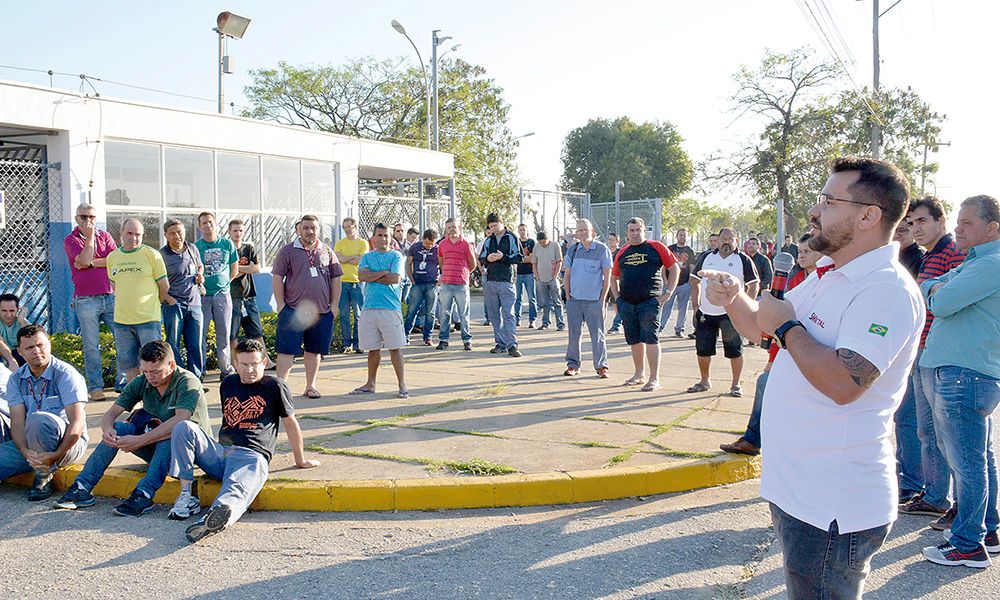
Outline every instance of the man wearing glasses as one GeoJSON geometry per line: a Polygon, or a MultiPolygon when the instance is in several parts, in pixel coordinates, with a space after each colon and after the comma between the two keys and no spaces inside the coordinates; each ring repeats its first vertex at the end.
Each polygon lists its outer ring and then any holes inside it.
{"type": "Polygon", "coordinates": [[[70,266],[74,292],[73,307],[80,326],[83,348],[86,382],[90,400],[104,400],[102,365],[99,338],[100,324],[102,320],[113,332],[114,314],[114,301],[113,290],[106,269],[106,257],[118,247],[109,232],[96,228],[97,211],[93,205],[85,203],[78,206],[75,218],[77,225],[64,240],[64,249],[70,266]]]}

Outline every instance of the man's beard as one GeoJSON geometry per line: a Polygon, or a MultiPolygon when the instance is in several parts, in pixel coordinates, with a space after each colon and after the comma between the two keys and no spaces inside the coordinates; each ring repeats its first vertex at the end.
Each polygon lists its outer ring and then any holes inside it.
{"type": "Polygon", "coordinates": [[[808,242],[810,249],[817,251],[824,255],[828,256],[841,249],[853,242],[854,236],[853,225],[848,223],[842,223],[828,226],[824,229],[817,221],[812,221],[811,225],[819,229],[819,233],[810,238],[808,242]]]}
{"type": "Polygon", "coordinates": [[[732,253],[734,249],[732,244],[724,243],[719,245],[718,249],[721,254],[727,255],[732,253]]]}

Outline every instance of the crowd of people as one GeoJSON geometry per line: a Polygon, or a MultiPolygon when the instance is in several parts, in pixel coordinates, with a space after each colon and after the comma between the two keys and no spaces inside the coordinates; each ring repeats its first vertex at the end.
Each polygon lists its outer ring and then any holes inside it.
{"type": "Polygon", "coordinates": [[[895,166],[871,159],[838,159],[809,216],[811,232],[778,247],[761,231],[741,240],[733,227],[722,227],[700,254],[688,244],[688,231],[677,229],[672,243],[649,239],[642,218],[627,220],[624,243],[613,232],[600,241],[590,220],[579,219],[572,239],[557,243],[541,230],[532,240],[524,223],[511,232],[498,214],[488,214],[482,244],[467,242],[458,219],[448,219],[442,232],[378,223],[364,240],[353,217],[342,220],[343,236],[331,248],[319,238],[320,222],[309,214],[298,220],[293,241],[279,250],[270,268],[278,324],[272,364],[265,346],[253,278],[261,263],[240,219],[228,222],[225,237],[212,212],[198,215],[201,239],[190,244],[182,221],[164,223],[165,245],[158,251],[143,244],[143,224],[135,218],[123,222],[120,244],[97,226],[94,206],[80,205],[64,247],[72,269],[75,309],[84,346],[84,375],[53,355],[46,330],[29,322],[16,296],[0,295],[0,355],[15,372],[0,367],[8,406],[0,425],[0,478],[34,471],[31,500],[49,498],[53,470],[82,459],[88,444],[83,403],[104,398],[98,334],[102,321],[114,332],[118,368],[128,383],[101,419],[102,439],[56,507],[72,509],[94,505],[92,491],[119,450],[134,453],[150,465],[145,476],[115,512],[135,516],[151,511],[153,496],[168,474],[180,479],[182,491],[168,516],[183,521],[202,510],[192,486],[194,465],[224,485],[210,508],[186,533],[194,542],[239,520],[265,482],[280,423],[285,429],[297,467],[319,464],[306,458],[287,380],[296,356],[303,356],[306,398],[322,397],[315,381],[322,355],[330,353],[339,314],[342,352],[367,353],[368,380],[350,394],[374,394],[382,349],[389,352],[400,398],[409,398],[402,349],[409,344],[432,346],[447,352],[453,331],[460,332],[464,351],[473,351],[469,277],[482,271],[485,316],[494,336],[490,353],[522,358],[518,335],[525,316],[528,328],[567,330],[565,377],[581,375],[583,325],[589,330],[592,366],[598,378],[610,378],[606,336],[623,331],[634,369],[623,384],[651,392],[660,388],[660,336],[672,326],[675,338],[693,338],[700,375],[687,392],[711,391],[710,365],[720,343],[732,370],[727,394],[740,398],[745,348],[769,345],[769,363],[756,380],[753,409],[745,433],[723,451],[763,456],[762,494],[770,503],[792,597],[861,593],[870,558],[883,542],[897,512],[929,516],[946,539],[922,552],[932,563],[985,567],[1000,548],[992,416],[1000,397],[1000,207],[992,196],[975,196],[961,203],[954,237],[947,230],[946,206],[932,196],[910,202],[908,182],[895,166]],[[214,438],[204,400],[207,324],[214,323],[223,421],[214,438]],[[790,254],[791,272],[774,269],[778,253],[790,254]],[[895,458],[889,437],[895,426],[895,458]]]}

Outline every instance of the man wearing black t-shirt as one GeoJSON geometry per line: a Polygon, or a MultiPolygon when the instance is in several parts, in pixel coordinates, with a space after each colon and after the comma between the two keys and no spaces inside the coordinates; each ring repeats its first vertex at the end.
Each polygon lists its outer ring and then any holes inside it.
{"type": "Polygon", "coordinates": [[[183,520],[200,511],[200,501],[191,492],[194,465],[199,466],[209,477],[222,481],[219,493],[208,512],[186,530],[187,540],[194,542],[224,529],[239,519],[246,511],[266,482],[268,475],[268,464],[275,450],[279,420],[284,426],[298,468],[310,468],[320,465],[318,461],[305,458],[301,431],[294,415],[290,389],[284,380],[264,375],[265,346],[256,340],[241,340],[236,347],[237,373],[227,376],[219,386],[223,416],[218,442],[211,440],[198,425],[174,426],[171,438],[172,463],[171,474],[180,480],[182,490],[168,516],[174,520],[183,520]]]}
{"type": "Polygon", "coordinates": [[[634,217],[627,222],[626,231],[628,242],[618,253],[613,262],[612,277],[612,293],[616,299],[618,311],[621,315],[626,342],[630,346],[635,372],[624,385],[638,385],[644,382],[644,354],[650,368],[650,376],[642,387],[642,391],[653,391],[660,387],[658,376],[660,353],[658,342],[659,317],[662,306],[670,297],[676,287],[680,271],[676,258],[665,245],[656,240],[647,241],[644,220],[634,217]],[[666,272],[666,286],[661,271],[666,272]]]}
{"type": "Polygon", "coordinates": [[[530,258],[535,246],[535,241],[527,236],[527,226],[523,223],[517,226],[518,240],[522,249],[522,262],[517,265],[516,286],[516,296],[514,309],[516,326],[520,326],[521,318],[521,309],[525,298],[528,304],[528,328],[534,328],[534,323],[537,317],[536,288],[536,283],[530,258]]]}
{"type": "Polygon", "coordinates": [[[678,312],[674,327],[675,337],[682,338],[686,322],[686,316],[690,294],[690,277],[691,271],[696,262],[697,256],[693,248],[687,245],[687,231],[682,228],[677,230],[675,238],[676,242],[668,247],[678,261],[680,268],[680,273],[676,289],[673,294],[663,306],[660,322],[660,332],[667,328],[670,315],[676,300],[678,307],[678,312]]]}
{"type": "MultiPolygon", "coordinates": [[[[237,249],[238,259],[237,275],[230,283],[230,293],[233,305],[232,320],[230,331],[230,339],[231,353],[235,353],[236,342],[240,337],[241,328],[247,338],[255,339],[264,344],[262,327],[253,275],[261,272],[260,262],[254,244],[242,241],[246,230],[245,222],[240,219],[232,219],[228,225],[228,236],[237,249]]],[[[273,370],[276,366],[265,353],[266,370],[273,370]]]]}

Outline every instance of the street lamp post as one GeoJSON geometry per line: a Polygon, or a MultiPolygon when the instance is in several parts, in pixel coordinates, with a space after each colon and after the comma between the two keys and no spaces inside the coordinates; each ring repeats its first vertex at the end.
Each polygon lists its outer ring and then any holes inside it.
{"type": "Polygon", "coordinates": [[[235,69],[230,57],[225,55],[225,38],[230,37],[236,39],[241,39],[249,25],[250,19],[227,11],[220,13],[217,17],[217,27],[212,30],[218,34],[218,113],[224,113],[224,75],[234,73],[235,69]]]}
{"type": "Polygon", "coordinates": [[[427,74],[426,66],[416,45],[407,33],[404,27],[396,20],[392,20],[391,23],[392,28],[407,39],[417,54],[418,60],[421,66],[426,93],[426,110],[427,132],[427,147],[431,150],[431,89],[427,74]]]}
{"type": "Polygon", "coordinates": [[[438,46],[451,39],[451,36],[438,37],[439,30],[432,30],[432,55],[431,62],[432,72],[431,85],[432,89],[433,139],[432,150],[439,150],[439,121],[438,98],[438,57],[437,52],[438,46]]]}
{"type": "Polygon", "coordinates": [[[615,221],[614,232],[619,235],[621,235],[620,226],[620,202],[621,190],[626,186],[622,180],[618,180],[615,184],[615,221]]]}

